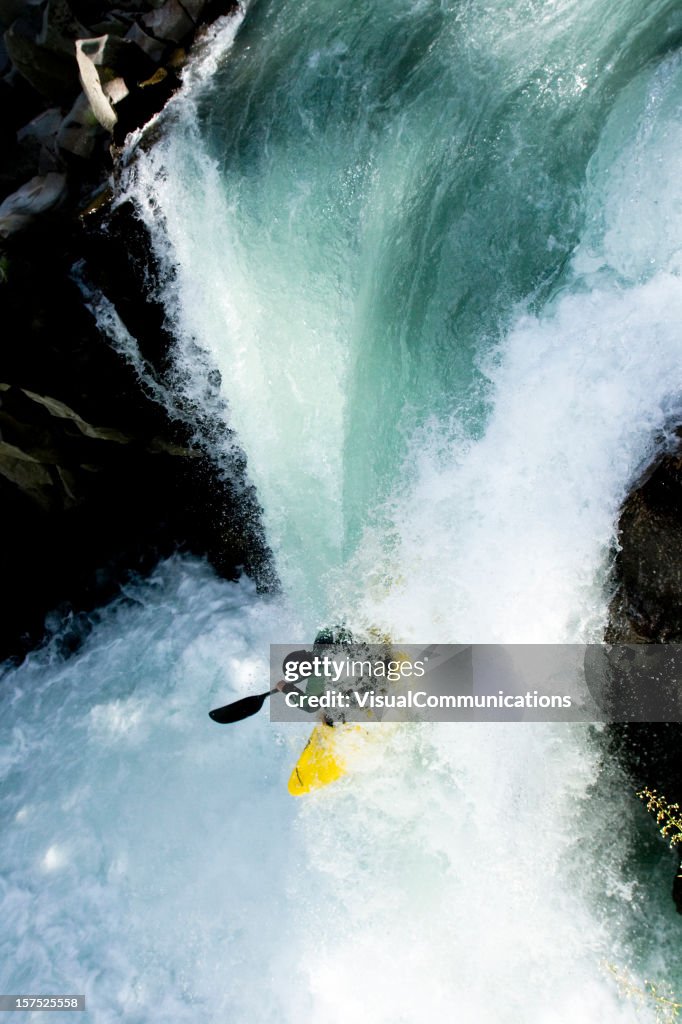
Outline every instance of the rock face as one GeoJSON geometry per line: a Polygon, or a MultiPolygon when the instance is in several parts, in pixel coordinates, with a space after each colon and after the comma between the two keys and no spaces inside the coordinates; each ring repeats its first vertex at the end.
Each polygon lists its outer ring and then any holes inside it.
{"type": "Polygon", "coordinates": [[[67,193],[66,175],[51,172],[44,176],[36,176],[10,196],[0,206],[0,238],[6,238],[28,226],[37,216],[57,206],[65,200],[67,193]]]}
{"type": "Polygon", "coordinates": [[[0,658],[19,656],[45,636],[45,619],[73,623],[63,642],[66,650],[78,645],[89,620],[84,614],[115,595],[131,572],[149,571],[160,557],[181,549],[207,556],[220,574],[232,578],[245,568],[263,589],[274,585],[257,503],[247,478],[245,460],[230,442],[217,399],[217,381],[206,368],[207,406],[201,409],[166,401],[163,393],[174,340],[165,328],[164,311],[153,300],[155,269],[147,237],[126,206],[108,213],[104,183],[114,167],[117,142],[161,108],[178,84],[178,70],[199,23],[233,8],[230,0],[219,6],[173,0],[82,0],[0,0],[0,23],[5,30],[2,60],[11,64],[0,84],[0,289],[0,488],[4,533],[0,546],[0,575],[6,612],[0,620],[0,658]],[[99,330],[86,296],[99,292],[113,305],[145,368],[145,379],[99,330]],[[212,453],[220,449],[234,453],[218,462],[212,453]]]}
{"type": "MultiPolygon", "coordinates": [[[[609,643],[682,643],[682,454],[667,454],[655,463],[644,480],[632,492],[622,508],[619,526],[619,545],[615,566],[616,591],[611,605],[609,626],[605,638],[609,643]]],[[[636,787],[655,789],[671,802],[682,803],[682,725],[675,723],[631,723],[611,726],[608,731],[610,747],[624,763],[636,787]]],[[[674,877],[673,894],[678,910],[682,913],[682,879],[674,877]]]]}
{"type": "Polygon", "coordinates": [[[617,557],[618,590],[612,606],[608,638],[618,642],[682,642],[682,455],[666,455],[653,466],[645,481],[631,493],[622,510],[619,527],[620,550],[617,557]]]}
{"type": "MultiPolygon", "coordinates": [[[[143,124],[160,109],[179,84],[178,69],[200,26],[236,8],[235,0],[185,0],[122,0],[118,4],[110,0],[0,0],[0,29],[4,30],[0,55],[0,141],[0,202],[39,174],[58,173],[67,174],[69,196],[78,201],[112,169],[110,142],[121,143],[130,130],[143,124]],[[27,129],[27,122],[49,112],[49,122],[39,126],[44,137],[37,147],[27,129]]],[[[4,223],[4,238],[27,227],[33,217],[13,218],[4,223]]]]}
{"type": "Polygon", "coordinates": [[[130,572],[149,571],[160,557],[179,549],[206,555],[221,574],[234,579],[242,566],[265,588],[272,582],[256,499],[246,479],[244,459],[237,452],[229,464],[214,462],[212,439],[227,432],[223,421],[187,407],[174,416],[141,386],[136,370],[101,335],[72,274],[75,260],[96,285],[104,285],[138,343],[151,376],[162,381],[171,340],[163,328],[163,312],[145,295],[140,283],[155,271],[146,254],[144,234],[124,208],[108,220],[106,235],[101,224],[73,224],[64,210],[44,217],[16,238],[0,286],[0,321],[3,325],[3,345],[0,351],[0,499],[3,509],[4,538],[0,547],[0,569],[6,612],[0,623],[0,658],[23,652],[42,638],[45,616],[53,611],[74,616],[73,644],[81,635],[78,613],[93,608],[115,595],[130,572]]]}

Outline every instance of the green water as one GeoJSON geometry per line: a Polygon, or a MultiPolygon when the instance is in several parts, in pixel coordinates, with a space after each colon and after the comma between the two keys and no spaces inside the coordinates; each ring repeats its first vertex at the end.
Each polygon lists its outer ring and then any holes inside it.
{"type": "Polygon", "coordinates": [[[266,307],[267,328],[284,332],[272,373],[304,408],[305,393],[315,388],[343,407],[343,442],[336,435],[340,424],[313,423],[320,443],[311,455],[323,468],[343,445],[343,466],[332,468],[341,489],[343,550],[348,555],[368,513],[389,490],[401,468],[408,440],[426,420],[454,418],[464,438],[478,438],[487,419],[487,379],[480,371],[481,356],[501,339],[520,306],[536,311],[571,278],[570,258],[585,224],[585,169],[619,92],[646,66],[660,59],[679,37],[680,19],[674,3],[580,3],[350,3],[253,4],[233,48],[199,105],[200,138],[217,166],[238,235],[249,243],[236,254],[266,307]],[[310,334],[311,355],[298,343],[297,329],[310,334]],[[342,395],[334,387],[343,378],[342,395]]]}

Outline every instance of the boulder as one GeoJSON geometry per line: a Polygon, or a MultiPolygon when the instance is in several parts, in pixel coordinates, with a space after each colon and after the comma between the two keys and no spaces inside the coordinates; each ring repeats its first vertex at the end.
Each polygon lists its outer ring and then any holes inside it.
{"type": "Polygon", "coordinates": [[[179,84],[178,76],[171,67],[158,67],[149,78],[139,82],[139,88],[135,89],[120,104],[118,108],[119,121],[115,128],[113,137],[115,145],[123,145],[126,135],[145,124],[164,106],[179,84]]]}
{"type": "Polygon", "coordinates": [[[20,448],[0,440],[0,476],[13,485],[32,502],[36,503],[42,510],[49,511],[53,506],[51,495],[55,482],[49,468],[42,464],[40,460],[28,454],[20,448]]]}
{"type": "Polygon", "coordinates": [[[157,39],[178,44],[193,31],[195,24],[179,0],[167,0],[162,6],[141,18],[144,29],[157,39]]]}
{"type": "Polygon", "coordinates": [[[56,168],[47,165],[40,168],[41,145],[34,139],[29,138],[19,141],[16,134],[24,125],[38,115],[43,102],[23,78],[15,73],[0,80],[0,201],[16,190],[37,173],[45,173],[56,168]]]}
{"type": "Polygon", "coordinates": [[[72,59],[74,55],[74,39],[91,35],[87,28],[77,19],[66,0],[48,0],[44,11],[41,30],[37,38],[37,42],[46,49],[56,53],[61,53],[72,59]]]}
{"type": "Polygon", "coordinates": [[[144,31],[139,24],[135,22],[130,28],[124,38],[130,41],[139,47],[142,51],[146,53],[153,62],[160,62],[167,47],[167,44],[155,38],[144,31]]]}
{"type": "Polygon", "coordinates": [[[0,0],[0,26],[7,28],[18,18],[23,14],[28,6],[27,0],[0,0]]]}
{"type": "Polygon", "coordinates": [[[73,56],[60,51],[54,51],[41,45],[38,39],[38,34],[32,25],[21,17],[14,22],[5,34],[4,40],[8,55],[16,71],[39,93],[50,101],[60,105],[71,101],[78,90],[78,75],[73,56]]]}
{"type": "Polygon", "coordinates": [[[62,114],[60,108],[52,107],[38,115],[17,131],[18,141],[33,140],[40,145],[52,145],[62,119],[62,114]]]}
{"type": "Polygon", "coordinates": [[[10,70],[11,66],[9,57],[6,46],[5,47],[4,37],[0,37],[0,76],[3,75],[10,70]]]}
{"type": "Polygon", "coordinates": [[[199,22],[203,11],[206,6],[206,0],[181,0],[183,7],[189,16],[191,17],[195,24],[199,22]]]}
{"type": "Polygon", "coordinates": [[[27,389],[17,389],[32,402],[42,407],[53,418],[58,420],[67,421],[74,425],[78,432],[85,437],[97,440],[113,442],[120,444],[126,444],[133,440],[132,436],[113,428],[94,426],[86,421],[76,412],[63,402],[53,397],[41,395],[27,389]]]}
{"type": "Polygon", "coordinates": [[[119,207],[99,226],[107,206],[105,193],[97,197],[78,218],[74,215],[109,170],[104,126],[118,133],[149,120],[177,86],[182,53],[166,61],[169,52],[192,37],[204,1],[146,0],[97,0],[0,0],[0,32],[7,26],[5,47],[14,67],[0,83],[0,197],[12,192],[0,207],[0,236],[13,234],[0,261],[0,321],[4,327],[0,361],[0,386],[0,501],[8,544],[0,545],[0,576],[6,601],[0,624],[0,658],[22,654],[45,636],[45,614],[61,617],[96,607],[116,594],[130,572],[145,572],[178,548],[208,557],[220,574],[235,579],[243,567],[266,590],[275,580],[260,523],[260,510],[241,457],[222,421],[188,407],[177,420],[144,389],[135,370],[99,331],[72,269],[78,263],[81,287],[98,280],[155,376],[162,380],[171,362],[172,338],[156,295],[158,280],[150,240],[133,214],[114,223],[119,207]],[[223,435],[229,456],[218,464],[211,454],[223,435]],[[70,173],[68,195],[65,176],[53,168],[53,159],[70,173]],[[34,177],[36,156],[42,173],[34,177]]]}
{"type": "MultiPolygon", "coordinates": [[[[618,537],[619,545],[614,568],[615,593],[611,604],[609,622],[604,639],[610,644],[682,644],[682,454],[674,451],[655,461],[627,498],[621,510],[618,537]]],[[[606,743],[625,766],[635,789],[655,789],[669,801],[682,803],[682,723],[675,720],[666,722],[633,722],[607,726],[606,743]]],[[[682,914],[682,882],[678,868],[670,872],[674,878],[672,895],[678,910],[682,914]]],[[[674,677],[672,673],[662,672],[661,681],[674,677]]],[[[671,656],[679,648],[670,647],[671,656]]],[[[667,656],[664,648],[658,656],[667,656]]]]}
{"type": "Polygon", "coordinates": [[[94,23],[89,26],[90,30],[88,34],[92,37],[106,35],[113,35],[121,38],[125,37],[131,26],[132,19],[120,12],[116,15],[112,15],[107,17],[101,21],[94,23]]]}
{"type": "Polygon", "coordinates": [[[177,72],[181,70],[186,66],[188,59],[188,52],[182,47],[178,47],[173,50],[168,58],[167,63],[168,68],[172,69],[177,72]]]}
{"type": "Polygon", "coordinates": [[[182,459],[195,459],[201,456],[199,450],[156,436],[140,439],[116,427],[94,425],[86,420],[75,410],[59,399],[0,382],[0,475],[20,490],[24,496],[44,509],[67,509],[84,500],[91,484],[91,474],[111,461],[130,457],[121,451],[121,446],[132,446],[137,455],[164,455],[182,459]]]}
{"type": "MultiPolygon", "coordinates": [[[[20,128],[45,110],[45,103],[43,97],[36,93],[24,77],[17,70],[13,69],[0,79],[0,137],[2,141],[2,149],[6,147],[9,142],[14,143],[16,139],[16,133],[20,128]]],[[[4,158],[7,154],[3,152],[0,157],[4,158]]]]}
{"type": "Polygon", "coordinates": [[[612,606],[607,640],[611,642],[682,642],[682,454],[667,454],[653,465],[643,481],[630,494],[622,509],[619,524],[619,547],[615,567],[617,589],[612,606]]]}
{"type": "Polygon", "coordinates": [[[58,173],[48,173],[47,175],[34,177],[14,193],[6,198],[0,206],[0,237],[6,238],[28,226],[35,217],[57,206],[66,198],[67,192],[66,175],[58,173]]]}
{"type": "Polygon", "coordinates": [[[17,141],[22,150],[33,155],[34,165],[42,175],[59,170],[56,148],[56,138],[62,119],[62,114],[59,108],[53,107],[34,118],[17,132],[17,141]]]}
{"type": "Polygon", "coordinates": [[[57,149],[83,159],[87,159],[91,157],[98,139],[102,132],[102,128],[94,114],[86,95],[81,93],[66,116],[61,122],[56,138],[57,149]]]}
{"type": "Polygon", "coordinates": [[[116,35],[108,34],[103,36],[88,38],[80,38],[75,42],[77,60],[80,56],[86,58],[94,67],[116,69],[120,64],[122,52],[125,47],[124,41],[116,35]]]}
{"type": "Polygon", "coordinates": [[[103,36],[92,39],[79,39],[76,43],[76,55],[81,82],[93,113],[99,123],[108,131],[112,131],[118,119],[114,106],[129,93],[123,79],[112,71],[111,66],[116,64],[124,42],[116,36],[103,36]]]}

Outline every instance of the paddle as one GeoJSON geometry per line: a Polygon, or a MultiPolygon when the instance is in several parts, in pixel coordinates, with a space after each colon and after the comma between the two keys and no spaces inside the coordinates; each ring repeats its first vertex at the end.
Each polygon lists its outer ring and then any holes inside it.
{"type": "Polygon", "coordinates": [[[277,691],[276,688],[262,694],[245,697],[222,707],[210,711],[209,715],[212,720],[220,724],[227,724],[240,721],[257,713],[262,707],[266,699],[277,691]]]}

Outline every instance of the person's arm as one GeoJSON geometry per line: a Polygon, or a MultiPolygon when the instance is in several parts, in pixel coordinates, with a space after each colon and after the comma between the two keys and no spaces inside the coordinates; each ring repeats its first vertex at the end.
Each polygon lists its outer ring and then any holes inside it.
{"type": "Polygon", "coordinates": [[[294,692],[300,695],[300,699],[297,706],[308,713],[316,713],[319,709],[315,707],[310,707],[308,699],[308,695],[303,691],[293,682],[287,682],[281,679],[276,685],[276,689],[285,694],[294,692]]]}

